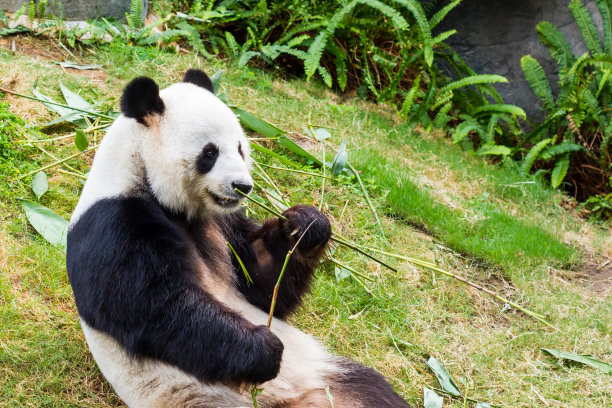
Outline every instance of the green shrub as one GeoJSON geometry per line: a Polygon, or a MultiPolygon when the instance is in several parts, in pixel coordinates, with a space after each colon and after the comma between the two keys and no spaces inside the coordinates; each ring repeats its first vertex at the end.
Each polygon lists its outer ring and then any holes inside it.
{"type": "Polygon", "coordinates": [[[582,201],[591,196],[609,193],[611,187],[608,182],[612,172],[612,158],[610,142],[612,131],[612,0],[596,0],[603,23],[604,38],[602,42],[597,33],[592,16],[580,0],[573,0],[569,5],[589,51],[580,56],[574,55],[568,41],[558,28],[547,22],[540,23],[537,27],[540,38],[558,65],[559,77],[559,92],[556,98],[540,64],[529,55],[523,56],[521,63],[526,78],[534,92],[540,100],[546,112],[545,121],[524,137],[523,146],[531,146],[524,157],[522,169],[526,173],[533,168],[551,170],[551,185],[556,187],[567,181],[567,189],[582,201]]]}

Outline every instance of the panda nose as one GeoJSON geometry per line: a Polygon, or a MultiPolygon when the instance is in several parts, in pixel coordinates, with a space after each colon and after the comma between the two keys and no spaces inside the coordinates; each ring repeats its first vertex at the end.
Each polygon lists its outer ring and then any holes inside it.
{"type": "Polygon", "coordinates": [[[247,194],[251,191],[253,186],[250,184],[246,184],[238,182],[233,182],[232,185],[233,188],[245,194],[247,194]]]}

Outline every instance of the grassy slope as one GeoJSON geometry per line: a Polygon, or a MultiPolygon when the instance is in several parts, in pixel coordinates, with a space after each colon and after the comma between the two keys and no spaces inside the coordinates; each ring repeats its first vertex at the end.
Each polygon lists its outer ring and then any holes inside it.
{"type": "MultiPolygon", "coordinates": [[[[557,206],[560,196],[535,184],[522,184],[523,179],[506,170],[498,170],[427,135],[414,135],[383,107],[352,101],[344,102],[317,85],[275,80],[266,75],[200,59],[190,54],[178,57],[151,50],[116,48],[96,51],[88,60],[102,63],[108,75],[104,83],[92,84],[87,77],[63,73],[56,65],[0,50],[0,77],[9,78],[18,73],[11,87],[27,92],[34,78],[39,77],[39,89],[55,95],[59,78],[91,99],[118,95],[126,80],[137,75],[152,75],[163,85],[176,81],[187,67],[200,65],[208,71],[225,68],[224,83],[231,101],[287,130],[300,132],[305,123],[331,128],[336,147],[344,137],[349,141],[349,159],[362,171],[387,232],[389,243],[382,241],[365,202],[353,184],[327,181],[322,210],[330,217],[336,231],[356,241],[432,261],[490,287],[544,315],[562,330],[554,333],[517,312],[500,313],[501,305],[482,293],[404,263],[396,263],[400,272],[393,273],[342,248],[335,256],[372,277],[370,296],[351,278],[338,282],[330,265],[323,267],[301,313],[292,319],[295,324],[318,337],[334,351],[371,365],[389,377],[401,394],[416,405],[421,403],[422,387],[438,385],[425,363],[430,354],[444,362],[456,380],[463,378],[471,396],[506,407],[555,406],[604,406],[612,400],[609,377],[583,366],[560,366],[540,354],[540,346],[594,355],[611,363],[611,297],[594,296],[570,280],[575,274],[562,269],[569,264],[578,264],[585,251],[610,252],[610,244],[597,229],[570,216],[557,206]],[[571,246],[560,243],[572,239],[571,246]],[[432,235],[421,232],[424,226],[432,235]]],[[[121,406],[91,360],[80,332],[61,252],[44,243],[27,224],[15,198],[31,196],[25,185],[14,183],[2,186],[2,232],[0,236],[0,389],[6,406],[121,406]]],[[[290,201],[320,205],[321,179],[269,170],[290,201]]],[[[67,218],[77,200],[80,183],[72,177],[51,171],[50,191],[41,201],[67,218]]],[[[39,105],[10,98],[12,109],[39,124],[53,118],[39,105]]],[[[59,156],[75,149],[67,142],[50,147],[59,156]]],[[[47,163],[35,150],[29,150],[28,161],[47,163]]],[[[321,158],[321,147],[311,143],[305,145],[321,158]]],[[[463,406],[463,402],[445,400],[445,406],[463,406]]],[[[82,160],[71,163],[86,169],[82,160]]]]}

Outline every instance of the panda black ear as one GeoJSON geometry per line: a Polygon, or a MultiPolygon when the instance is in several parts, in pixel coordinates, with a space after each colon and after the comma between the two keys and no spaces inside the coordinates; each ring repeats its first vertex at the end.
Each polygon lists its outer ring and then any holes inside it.
{"type": "Polygon", "coordinates": [[[212,82],[208,76],[202,71],[197,69],[191,69],[187,70],[183,79],[183,82],[191,83],[203,88],[214,94],[214,88],[212,82]]]}
{"type": "Polygon", "coordinates": [[[140,123],[147,126],[145,119],[146,116],[154,114],[163,114],[165,109],[164,104],[159,95],[159,88],[155,81],[147,77],[139,77],[132,80],[126,87],[121,98],[120,104],[122,113],[127,117],[136,119],[140,123]]]}

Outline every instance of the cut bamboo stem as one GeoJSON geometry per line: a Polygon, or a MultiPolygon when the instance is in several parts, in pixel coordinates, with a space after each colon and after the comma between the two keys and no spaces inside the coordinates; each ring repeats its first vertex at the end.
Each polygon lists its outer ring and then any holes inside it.
{"type": "Polygon", "coordinates": [[[22,94],[0,87],[0,91],[13,95],[40,102],[45,104],[49,104],[58,106],[76,111],[82,112],[94,116],[96,116],[111,120],[115,120],[115,118],[98,112],[86,110],[55,102],[51,101],[44,100],[40,98],[30,96],[22,94]]]}
{"type": "Polygon", "coordinates": [[[272,299],[267,323],[267,327],[270,328],[276,304],[279,288],[287,266],[290,258],[293,253],[299,244],[306,233],[316,220],[315,218],[308,226],[303,232],[293,247],[287,253],[280,273],[277,281],[274,287],[272,299]]]}

